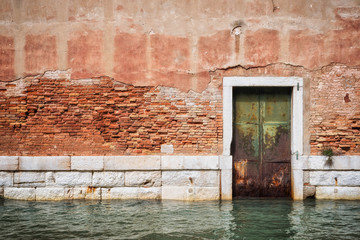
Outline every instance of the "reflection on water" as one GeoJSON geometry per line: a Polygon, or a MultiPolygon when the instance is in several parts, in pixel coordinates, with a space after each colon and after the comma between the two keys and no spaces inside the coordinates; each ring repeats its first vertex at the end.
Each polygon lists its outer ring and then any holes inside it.
{"type": "Polygon", "coordinates": [[[308,200],[304,201],[257,199],[248,199],[229,202],[192,202],[170,201],[74,201],[52,202],[29,202],[6,200],[0,200],[0,239],[24,238],[29,239],[62,239],[67,238],[108,239],[360,239],[360,201],[330,201],[308,200]]]}

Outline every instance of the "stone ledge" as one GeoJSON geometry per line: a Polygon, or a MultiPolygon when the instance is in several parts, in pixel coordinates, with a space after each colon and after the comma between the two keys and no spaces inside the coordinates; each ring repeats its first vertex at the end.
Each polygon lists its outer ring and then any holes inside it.
{"type": "Polygon", "coordinates": [[[160,156],[157,156],[149,155],[147,156],[105,156],[104,159],[104,170],[160,170],[160,156]]]}
{"type": "Polygon", "coordinates": [[[310,185],[319,186],[360,186],[360,171],[310,171],[309,174],[309,181],[310,185]]]}
{"type": "Polygon", "coordinates": [[[64,188],[36,188],[36,199],[37,201],[54,200],[63,200],[65,199],[65,195],[64,188]]]}
{"type": "Polygon", "coordinates": [[[210,171],[203,170],[201,171],[190,170],[186,170],[184,171],[163,171],[162,174],[162,186],[177,186],[200,187],[219,187],[220,180],[219,179],[219,171],[210,170],[210,171]]]}
{"type": "Polygon", "coordinates": [[[13,186],[13,173],[9,172],[0,172],[0,187],[6,186],[4,187],[13,186]]]}
{"type": "Polygon", "coordinates": [[[125,174],[125,186],[130,187],[160,187],[161,185],[161,172],[159,171],[126,171],[125,174]]]}
{"type": "Polygon", "coordinates": [[[36,197],[35,188],[21,188],[7,187],[9,188],[4,188],[4,198],[20,200],[36,200],[36,197]]]}
{"type": "Polygon", "coordinates": [[[92,186],[97,187],[119,187],[124,186],[124,172],[114,172],[108,171],[106,172],[94,172],[92,178],[92,186]]]}
{"type": "Polygon", "coordinates": [[[71,159],[71,170],[84,170],[88,171],[97,170],[103,170],[104,168],[103,156],[72,156],[71,159]]]}
{"type": "Polygon", "coordinates": [[[224,169],[226,170],[221,170],[221,199],[224,200],[231,200],[232,198],[232,169],[224,169]]]}
{"type": "Polygon", "coordinates": [[[70,163],[71,161],[69,156],[40,156],[38,157],[19,157],[19,170],[27,171],[29,170],[36,171],[57,170],[70,170],[70,163]]]}
{"type": "Polygon", "coordinates": [[[220,165],[220,169],[225,170],[231,170],[232,168],[233,163],[232,160],[232,156],[220,156],[219,159],[220,165]]]}
{"type": "Polygon", "coordinates": [[[116,188],[112,188],[106,189],[107,188],[102,189],[102,199],[106,200],[115,199],[142,199],[144,200],[161,199],[161,187],[141,188],[143,187],[114,187],[116,188]]]}
{"type": "Polygon", "coordinates": [[[334,156],[333,159],[333,165],[331,166],[326,166],[325,161],[326,163],[326,157],[324,156],[303,156],[300,158],[304,159],[304,164],[303,169],[306,170],[360,170],[360,156],[334,156]]]}
{"type": "Polygon", "coordinates": [[[178,187],[180,186],[173,187],[175,186],[170,186],[164,187],[163,185],[162,190],[162,199],[173,200],[197,201],[208,200],[218,200],[220,199],[219,194],[219,187],[198,187],[186,186],[178,187]]]}
{"type": "Polygon", "coordinates": [[[15,172],[14,175],[14,186],[19,187],[36,187],[45,186],[45,172],[15,172]]]}
{"type": "Polygon", "coordinates": [[[17,156],[0,156],[0,171],[5,171],[3,170],[11,171],[11,170],[15,171],[19,169],[19,157],[17,156]]]}
{"type": "Polygon", "coordinates": [[[161,169],[166,170],[215,170],[219,169],[219,156],[161,156],[161,169]]]}
{"type": "Polygon", "coordinates": [[[71,171],[75,170],[80,171],[116,171],[147,170],[209,170],[232,169],[232,156],[220,156],[216,155],[206,156],[176,156],[167,155],[163,156],[157,155],[145,155],[143,156],[61,156],[0,156],[0,170],[7,171],[71,171]]]}
{"type": "Polygon", "coordinates": [[[55,174],[54,172],[55,185],[62,186],[75,187],[80,186],[78,187],[85,186],[91,186],[92,184],[92,173],[90,172],[56,172],[55,174]]]}
{"type": "Polygon", "coordinates": [[[360,187],[332,187],[326,186],[328,187],[316,187],[316,193],[315,195],[316,199],[321,199],[342,200],[360,200],[360,187]]]}

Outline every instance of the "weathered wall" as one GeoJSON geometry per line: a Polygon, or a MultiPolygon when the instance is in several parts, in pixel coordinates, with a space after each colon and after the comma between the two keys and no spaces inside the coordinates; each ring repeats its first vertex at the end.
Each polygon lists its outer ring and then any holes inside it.
{"type": "MultiPolygon", "coordinates": [[[[311,136],[306,136],[305,147],[309,153],[318,154],[323,145],[331,145],[344,154],[358,154],[359,114],[359,75],[356,67],[360,65],[360,39],[359,1],[351,1],[200,1],[20,1],[2,0],[1,4],[0,27],[1,131],[0,153],[6,155],[79,155],[114,154],[144,154],[158,152],[161,144],[168,143],[174,144],[176,152],[201,152],[218,153],[221,136],[221,78],[213,79],[214,71],[239,66],[247,68],[265,67],[270,64],[283,63],[304,68],[303,72],[309,73],[307,94],[309,94],[307,114],[311,120],[307,125],[311,136]],[[43,73],[50,70],[68,70],[67,80],[46,80],[43,73]],[[332,63],[345,64],[333,73],[322,73],[321,68],[332,63]],[[93,84],[82,86],[74,80],[93,78],[93,84]],[[122,93],[113,89],[118,82],[128,84],[122,93]],[[337,104],[331,111],[324,111],[324,102],[337,104]],[[108,76],[108,82],[94,80],[102,76],[108,76]],[[130,130],[116,129],[120,122],[130,130]],[[81,146],[76,148],[65,143],[75,142],[81,146]],[[155,120],[150,132],[146,126],[155,120]],[[125,98],[120,94],[131,94],[133,98],[125,98]],[[121,103],[123,107],[115,107],[112,103],[121,103]],[[155,115],[148,117],[143,117],[149,112],[155,115]],[[138,136],[147,133],[151,134],[146,137],[138,136]],[[318,77],[313,78],[315,69],[318,77]],[[133,114],[129,109],[136,109],[133,114]]],[[[288,72],[269,72],[260,70],[262,75],[295,75],[288,72]]],[[[248,76],[255,71],[250,69],[248,76]]]]}
{"type": "MultiPolygon", "coordinates": [[[[222,77],[227,76],[294,76],[304,78],[304,155],[320,155],[323,148],[330,147],[339,155],[360,155],[360,2],[356,0],[304,0],[298,1],[276,0],[236,0],[232,1],[202,0],[135,0],[88,0],[84,1],[62,0],[0,0],[0,156],[86,156],[133,155],[222,155],[222,77]]],[[[227,174],[220,182],[228,181],[232,169],[220,170],[218,175],[227,174]]],[[[6,163],[0,170],[11,172],[14,183],[16,169],[7,170],[6,163]]],[[[218,183],[221,188],[226,185],[218,183]]]]}
{"type": "Polygon", "coordinates": [[[124,155],[149,154],[160,153],[161,145],[168,144],[172,145],[176,154],[221,154],[222,130],[222,105],[219,82],[214,82],[201,94],[192,91],[187,93],[174,88],[139,86],[127,85],[106,77],[81,80],[73,80],[66,78],[56,78],[48,72],[45,76],[21,80],[3,84],[2,100],[0,134],[0,155],[124,155]]]}

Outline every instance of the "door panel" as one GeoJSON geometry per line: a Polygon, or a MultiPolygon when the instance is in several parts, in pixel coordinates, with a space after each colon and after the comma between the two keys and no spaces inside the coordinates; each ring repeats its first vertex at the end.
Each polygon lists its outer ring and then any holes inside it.
{"type": "Polygon", "coordinates": [[[234,159],[233,182],[233,189],[234,197],[239,196],[249,197],[284,196],[290,196],[290,165],[291,153],[290,149],[291,103],[291,88],[234,88],[234,130],[232,148],[232,154],[234,159]]]}

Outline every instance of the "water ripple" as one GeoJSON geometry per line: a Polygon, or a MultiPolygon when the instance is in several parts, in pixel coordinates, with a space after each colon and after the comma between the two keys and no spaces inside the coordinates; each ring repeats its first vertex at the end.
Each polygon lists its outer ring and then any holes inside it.
{"type": "Polygon", "coordinates": [[[7,200],[0,200],[0,239],[141,239],[299,239],[360,239],[360,201],[333,201],[307,200],[303,202],[279,199],[247,199],[222,202],[140,201],[73,201],[51,202],[30,202],[7,200]]]}

